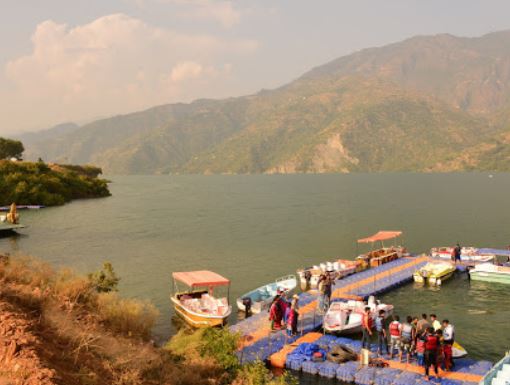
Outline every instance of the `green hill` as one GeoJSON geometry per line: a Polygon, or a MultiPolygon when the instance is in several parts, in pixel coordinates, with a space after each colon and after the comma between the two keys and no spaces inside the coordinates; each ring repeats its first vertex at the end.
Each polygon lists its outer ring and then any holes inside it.
{"type": "Polygon", "coordinates": [[[510,170],[510,139],[510,30],[473,38],[460,38],[449,35],[417,37],[383,47],[366,49],[316,68],[284,87],[247,96],[222,100],[201,100],[188,104],[165,105],[136,113],[99,120],[54,138],[44,138],[27,146],[27,157],[70,163],[91,163],[99,165],[108,173],[262,173],[395,171],[510,170]]]}

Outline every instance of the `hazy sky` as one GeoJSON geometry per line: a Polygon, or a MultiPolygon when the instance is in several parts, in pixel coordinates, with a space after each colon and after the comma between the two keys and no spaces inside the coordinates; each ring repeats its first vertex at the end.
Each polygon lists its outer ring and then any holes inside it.
{"type": "Polygon", "coordinates": [[[311,68],[338,57],[366,47],[382,45],[419,34],[450,33],[463,36],[477,36],[493,31],[510,28],[510,0],[307,0],[236,0],[0,0],[0,134],[42,129],[64,121],[84,122],[95,118],[133,111],[164,103],[187,101],[204,97],[218,98],[253,93],[263,88],[273,88],[292,80],[311,68]]]}

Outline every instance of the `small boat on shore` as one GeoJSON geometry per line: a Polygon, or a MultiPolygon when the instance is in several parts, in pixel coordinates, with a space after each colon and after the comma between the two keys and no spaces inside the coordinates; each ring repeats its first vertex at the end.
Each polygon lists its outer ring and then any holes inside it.
{"type": "Polygon", "coordinates": [[[227,321],[232,309],[228,300],[228,294],[230,286],[230,281],[218,274],[211,271],[193,271],[189,272],[175,272],[172,274],[174,281],[174,293],[171,298],[176,313],[180,316],[190,325],[197,328],[220,326],[224,325],[227,321]],[[227,296],[218,298],[214,294],[214,290],[219,287],[227,287],[227,296]],[[187,287],[186,291],[179,288],[179,283],[183,284],[187,287]]]}
{"type": "Polygon", "coordinates": [[[2,233],[9,232],[13,232],[17,230],[26,227],[19,223],[20,216],[17,212],[18,206],[13,202],[8,208],[8,213],[4,215],[0,215],[0,232],[2,233]]]}
{"type": "Polygon", "coordinates": [[[240,311],[245,311],[247,310],[246,306],[248,305],[252,313],[257,314],[269,308],[273,299],[277,294],[279,289],[280,290],[285,293],[290,293],[297,287],[297,278],[293,275],[289,275],[277,279],[272,283],[262,286],[243,295],[236,300],[237,306],[240,311]]]}
{"type": "Polygon", "coordinates": [[[385,319],[392,315],[393,311],[393,305],[383,304],[378,301],[371,295],[367,305],[362,301],[350,300],[346,302],[333,302],[325,315],[323,325],[326,332],[336,334],[352,334],[361,332],[363,315],[366,305],[372,309],[370,313],[373,320],[375,320],[380,310],[385,310],[385,319]]]}
{"type": "MultiPolygon", "coordinates": [[[[495,255],[489,251],[493,249],[481,249],[473,247],[461,247],[461,262],[473,264],[489,262],[495,259],[495,255]]],[[[451,260],[454,247],[437,247],[431,249],[430,254],[433,258],[438,258],[442,259],[451,260]]]]}
{"type": "Polygon", "coordinates": [[[356,242],[359,244],[372,244],[372,250],[363,254],[361,254],[356,258],[368,267],[376,267],[388,262],[398,259],[407,254],[407,251],[405,247],[396,244],[396,240],[402,236],[402,231],[379,231],[379,232],[369,237],[360,239],[356,242]],[[394,240],[394,245],[389,247],[385,246],[384,242],[389,240],[394,240]],[[379,244],[379,248],[374,248],[375,244],[379,244]]]}
{"type": "Polygon", "coordinates": [[[335,279],[339,279],[359,271],[363,270],[362,264],[358,261],[346,260],[340,259],[334,262],[326,262],[303,269],[296,270],[299,278],[301,290],[305,291],[318,288],[318,282],[321,274],[327,273],[332,275],[335,279]]]}
{"type": "Polygon", "coordinates": [[[414,272],[413,277],[414,281],[418,283],[423,283],[431,285],[440,285],[454,274],[456,270],[456,268],[454,264],[448,261],[436,261],[428,263],[424,266],[414,272]]]}

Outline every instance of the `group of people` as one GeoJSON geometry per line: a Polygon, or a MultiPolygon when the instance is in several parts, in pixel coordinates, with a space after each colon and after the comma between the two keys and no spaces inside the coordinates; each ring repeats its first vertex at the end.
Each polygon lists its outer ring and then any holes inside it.
{"type": "Polygon", "coordinates": [[[296,294],[293,295],[291,301],[288,300],[284,291],[278,290],[277,294],[274,298],[269,309],[269,319],[271,322],[271,330],[281,330],[285,325],[288,335],[297,335],[297,329],[299,313],[299,296],[296,294]]]}
{"type": "Polygon", "coordinates": [[[447,371],[453,369],[453,347],[455,335],[455,328],[446,318],[440,323],[435,314],[431,314],[429,319],[426,314],[422,314],[421,318],[408,316],[402,323],[398,315],[394,315],[388,325],[385,310],[380,310],[378,316],[373,320],[370,307],[366,307],[363,316],[362,328],[363,334],[361,347],[369,349],[373,335],[377,336],[378,355],[383,354],[383,348],[392,359],[396,349],[398,353],[400,362],[405,351],[408,364],[412,356],[416,356],[417,361],[420,366],[424,366],[426,379],[428,379],[430,367],[433,367],[436,375],[438,374],[438,368],[440,364],[442,369],[447,371]]]}

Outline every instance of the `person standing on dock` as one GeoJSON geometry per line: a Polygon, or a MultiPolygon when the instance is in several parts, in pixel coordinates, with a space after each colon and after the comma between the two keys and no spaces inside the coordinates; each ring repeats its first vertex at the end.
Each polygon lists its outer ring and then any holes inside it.
{"type": "Polygon", "coordinates": [[[406,360],[409,365],[412,348],[415,335],[415,330],[412,324],[412,320],[413,320],[411,316],[407,316],[406,322],[402,323],[401,334],[401,351],[406,351],[406,360]]]}
{"type": "Polygon", "coordinates": [[[454,249],[454,261],[456,265],[457,263],[457,262],[461,263],[461,247],[459,243],[457,243],[454,249]]]}
{"type": "Polygon", "coordinates": [[[280,304],[280,297],[278,294],[273,300],[269,312],[269,319],[271,322],[271,330],[280,330],[281,328],[281,324],[283,316],[282,311],[280,304]]]}
{"type": "Polygon", "coordinates": [[[329,308],[332,292],[333,280],[331,272],[327,271],[326,273],[321,275],[318,282],[320,294],[321,297],[319,303],[321,311],[325,312],[329,308]]]}
{"type": "Polygon", "coordinates": [[[448,369],[453,368],[454,364],[453,357],[453,353],[452,351],[454,342],[455,334],[455,329],[453,325],[449,323],[449,320],[445,319],[443,322],[443,334],[444,350],[445,358],[444,356],[445,363],[445,367],[448,369]]]}
{"type": "Polygon", "coordinates": [[[398,349],[399,357],[400,361],[402,361],[402,353],[401,340],[402,326],[400,322],[400,317],[394,314],[393,319],[389,326],[390,338],[390,359],[393,359],[393,354],[395,349],[398,349]]]}
{"type": "Polygon", "coordinates": [[[430,314],[430,317],[431,325],[434,329],[436,331],[442,328],[441,324],[437,318],[436,314],[430,314]]]}
{"type": "Polygon", "coordinates": [[[372,334],[373,336],[373,320],[371,314],[371,308],[367,306],[366,308],[365,306],[364,312],[362,318],[362,348],[366,349],[370,349],[372,334]]]}
{"type": "Polygon", "coordinates": [[[378,315],[375,320],[375,329],[377,333],[378,350],[377,353],[380,357],[382,355],[384,346],[387,355],[389,352],[387,338],[386,325],[385,314],[385,310],[380,310],[378,315]]]}
{"type": "Polygon", "coordinates": [[[416,331],[418,336],[424,335],[427,331],[430,325],[427,319],[427,314],[423,313],[425,314],[422,314],[422,318],[417,322],[417,329],[416,331]]]}
{"type": "Polygon", "coordinates": [[[438,359],[439,341],[438,337],[434,331],[434,327],[429,327],[427,333],[425,337],[425,351],[424,355],[425,367],[425,380],[429,381],[429,372],[430,366],[433,366],[437,378],[438,374],[438,359]]]}

